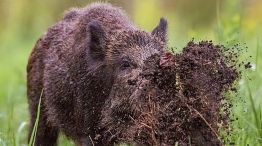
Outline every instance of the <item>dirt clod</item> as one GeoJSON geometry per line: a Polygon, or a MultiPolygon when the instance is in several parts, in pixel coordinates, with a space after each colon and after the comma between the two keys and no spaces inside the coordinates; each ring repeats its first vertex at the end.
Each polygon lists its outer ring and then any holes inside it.
{"type": "MultiPolygon", "coordinates": [[[[127,127],[127,132],[114,134],[115,138],[122,142],[132,143],[134,142],[139,145],[171,146],[177,143],[181,146],[194,145],[224,145],[219,136],[219,129],[228,126],[229,117],[227,108],[230,108],[230,106],[223,108],[225,103],[223,101],[225,100],[224,93],[230,90],[236,90],[233,83],[239,78],[240,74],[236,67],[237,62],[233,60],[238,55],[222,46],[215,45],[211,42],[204,41],[199,43],[189,42],[187,46],[183,49],[182,53],[176,54],[172,54],[168,53],[161,57],[155,56],[148,60],[141,77],[150,82],[141,92],[140,96],[132,97],[132,102],[136,103],[130,108],[124,108],[131,111],[122,111],[122,115],[132,115],[127,117],[132,122],[126,122],[123,124],[127,127]]],[[[111,129],[122,130],[116,128],[111,129]]]]}

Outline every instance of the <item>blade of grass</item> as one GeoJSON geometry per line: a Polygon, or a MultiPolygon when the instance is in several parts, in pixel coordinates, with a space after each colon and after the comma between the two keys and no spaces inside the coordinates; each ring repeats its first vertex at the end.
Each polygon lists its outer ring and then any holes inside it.
{"type": "Polygon", "coordinates": [[[29,143],[29,146],[34,146],[35,142],[35,139],[37,131],[38,123],[39,123],[40,113],[41,99],[42,99],[43,89],[42,89],[38,105],[37,110],[37,116],[34,124],[33,131],[32,131],[29,143]]]}
{"type": "Polygon", "coordinates": [[[222,25],[220,18],[221,18],[220,15],[220,0],[217,0],[216,3],[216,9],[217,23],[217,28],[218,40],[221,41],[222,41],[223,36],[222,25]]]}
{"type": "Polygon", "coordinates": [[[26,122],[22,122],[19,126],[18,131],[17,129],[16,140],[16,145],[19,145],[19,142],[22,134],[22,130],[25,129],[25,128],[27,124],[26,122]]]}
{"type": "Polygon", "coordinates": [[[256,66],[255,71],[257,71],[258,66],[259,52],[260,45],[259,38],[257,38],[257,42],[256,51],[256,66]]]}
{"type": "Polygon", "coordinates": [[[5,146],[6,146],[6,143],[4,142],[5,141],[0,138],[0,145],[5,146]]]}
{"type": "Polygon", "coordinates": [[[257,111],[258,111],[259,119],[258,120],[260,127],[258,130],[259,135],[258,136],[257,140],[261,143],[262,143],[262,128],[261,130],[262,126],[262,111],[260,110],[262,110],[260,105],[259,104],[257,111]]]}
{"type": "Polygon", "coordinates": [[[11,85],[12,87],[11,82],[8,86],[8,92],[7,96],[8,102],[8,106],[11,108],[8,108],[8,124],[7,128],[8,126],[7,132],[9,139],[9,143],[14,145],[15,146],[14,130],[14,125],[12,124],[14,120],[14,102],[12,100],[12,90],[11,85]]]}
{"type": "Polygon", "coordinates": [[[178,146],[178,142],[175,142],[175,146],[178,146]]]}
{"type": "Polygon", "coordinates": [[[246,80],[248,92],[248,96],[251,104],[251,108],[255,119],[255,123],[257,130],[258,134],[259,133],[259,129],[261,129],[259,122],[259,120],[258,113],[257,113],[255,105],[251,91],[247,77],[246,76],[246,80]]]}
{"type": "MultiPolygon", "coordinates": [[[[262,129],[262,110],[262,109],[260,105],[259,104],[260,117],[260,125],[262,129]]],[[[262,130],[261,128],[260,130],[261,134],[260,132],[260,136],[262,139],[262,130]]]]}

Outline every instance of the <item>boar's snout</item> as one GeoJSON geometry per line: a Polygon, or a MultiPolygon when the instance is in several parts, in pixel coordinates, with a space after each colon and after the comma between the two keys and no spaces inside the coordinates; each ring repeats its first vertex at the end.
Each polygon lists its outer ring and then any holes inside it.
{"type": "MultiPolygon", "coordinates": [[[[145,61],[143,68],[133,70],[129,73],[119,77],[115,80],[114,85],[102,111],[101,127],[105,128],[104,135],[105,141],[111,141],[115,138],[119,140],[123,139],[127,142],[129,141],[131,142],[135,139],[135,143],[149,145],[166,145],[160,141],[159,136],[153,129],[159,130],[157,126],[157,123],[159,119],[158,115],[160,115],[163,106],[159,101],[160,98],[166,98],[161,100],[166,102],[164,103],[169,103],[173,95],[166,95],[167,90],[175,90],[176,86],[175,81],[176,79],[175,70],[172,63],[174,62],[174,55],[167,53],[166,54],[153,56],[145,61]],[[147,139],[149,143],[143,143],[146,141],[141,141],[143,138],[147,139]]],[[[117,142],[121,141],[114,141],[117,142]]]]}

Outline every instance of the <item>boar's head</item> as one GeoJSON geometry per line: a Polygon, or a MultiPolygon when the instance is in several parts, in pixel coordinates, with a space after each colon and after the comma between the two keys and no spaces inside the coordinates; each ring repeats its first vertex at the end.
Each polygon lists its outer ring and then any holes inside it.
{"type": "MultiPolygon", "coordinates": [[[[102,108],[102,115],[101,115],[99,128],[103,133],[94,137],[99,139],[103,139],[105,145],[106,145],[112,142],[118,142],[122,139],[125,141],[132,141],[134,136],[138,134],[138,127],[132,128],[127,128],[133,125],[137,126],[136,120],[142,118],[147,118],[147,113],[154,109],[148,109],[151,105],[142,106],[146,103],[151,101],[150,97],[159,97],[157,90],[164,90],[166,87],[165,80],[161,81],[160,77],[165,73],[157,71],[162,64],[166,64],[167,59],[162,57],[167,57],[165,48],[166,42],[166,30],[167,24],[165,20],[161,18],[159,25],[155,28],[151,34],[140,30],[129,30],[118,32],[110,32],[105,33],[102,28],[96,23],[90,24],[91,40],[90,54],[92,58],[105,63],[106,70],[112,77],[112,86],[109,92],[109,94],[102,108]]],[[[172,75],[175,80],[175,77],[172,73],[172,75]]]]}

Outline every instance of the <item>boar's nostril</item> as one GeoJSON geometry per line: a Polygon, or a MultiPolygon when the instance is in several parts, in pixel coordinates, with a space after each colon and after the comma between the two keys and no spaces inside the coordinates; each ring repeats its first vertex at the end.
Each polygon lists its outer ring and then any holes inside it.
{"type": "Polygon", "coordinates": [[[136,85],[137,81],[137,79],[128,79],[127,81],[128,85],[136,85]]]}
{"type": "Polygon", "coordinates": [[[172,53],[168,52],[166,53],[165,54],[161,56],[160,61],[160,66],[171,66],[174,62],[174,55],[172,53]]]}

